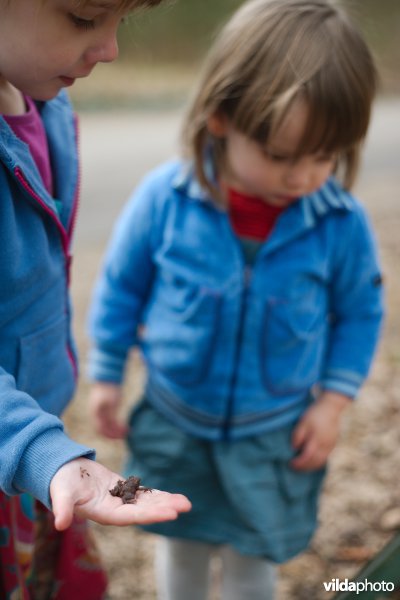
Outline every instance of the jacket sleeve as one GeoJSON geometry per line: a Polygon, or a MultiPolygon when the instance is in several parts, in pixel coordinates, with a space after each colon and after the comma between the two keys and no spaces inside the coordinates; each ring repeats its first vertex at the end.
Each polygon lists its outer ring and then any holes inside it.
{"type": "MultiPolygon", "coordinates": [[[[33,163],[24,163],[28,154],[24,144],[11,138],[9,127],[1,121],[0,166],[1,224],[0,229],[1,248],[0,269],[1,306],[0,311],[1,332],[0,371],[0,490],[9,496],[27,492],[50,508],[49,486],[54,475],[61,466],[77,457],[84,456],[94,459],[94,451],[71,440],[64,432],[63,424],[59,418],[42,409],[35,397],[21,390],[18,371],[21,349],[19,345],[20,336],[41,327],[44,323],[45,309],[38,313],[38,322],[32,316],[31,305],[47,306],[44,300],[47,288],[59,284],[64,289],[64,283],[59,276],[60,263],[55,255],[51,236],[47,234],[47,217],[38,227],[39,212],[31,212],[30,204],[23,196],[12,175],[17,166],[25,169],[33,181],[38,181],[37,172],[32,170],[33,163]],[[48,252],[54,259],[47,264],[41,243],[45,244],[48,252]],[[13,355],[17,363],[13,369],[13,355]]],[[[61,195],[70,188],[64,181],[75,182],[77,175],[77,162],[75,154],[75,130],[66,94],[62,91],[61,96],[40,106],[49,137],[51,149],[53,174],[59,176],[57,188],[61,195]]],[[[38,369],[38,365],[33,360],[30,364],[29,373],[43,377],[44,369],[38,369]]],[[[58,303],[59,314],[65,309],[58,303]]],[[[57,398],[54,398],[53,411],[57,406],[57,398]]],[[[50,314],[48,323],[54,322],[50,314]]],[[[69,215],[69,211],[65,210],[65,216],[69,215]]],[[[55,350],[49,347],[49,353],[55,350]]]]}
{"type": "Polygon", "coordinates": [[[90,380],[105,381],[116,383],[122,383],[124,368],[129,350],[137,344],[138,328],[140,324],[143,309],[150,292],[154,269],[152,256],[157,217],[155,213],[150,183],[147,179],[130,198],[116,223],[108,248],[100,276],[95,287],[89,313],[88,324],[89,336],[92,342],[88,360],[87,373],[90,380]]]}
{"type": "Polygon", "coordinates": [[[49,508],[51,504],[49,490],[51,479],[62,465],[80,456],[94,459],[94,451],[73,441],[64,433],[62,422],[55,416],[43,411],[32,397],[17,389],[14,378],[0,367],[0,489],[8,495],[13,495],[24,492],[31,494],[49,508]]]}
{"type": "Polygon", "coordinates": [[[367,217],[361,207],[357,205],[352,217],[350,229],[343,228],[337,235],[334,256],[333,276],[331,284],[331,327],[327,358],[321,384],[322,388],[334,390],[354,398],[368,373],[379,340],[384,312],[383,280],[373,233],[367,217]]]}

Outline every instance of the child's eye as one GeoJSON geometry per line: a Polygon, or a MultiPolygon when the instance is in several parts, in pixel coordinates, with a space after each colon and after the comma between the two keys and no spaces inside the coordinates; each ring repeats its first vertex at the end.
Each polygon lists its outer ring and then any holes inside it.
{"type": "Polygon", "coordinates": [[[330,162],[334,160],[334,155],[332,154],[328,154],[320,154],[316,156],[316,160],[321,163],[330,162]]]}
{"type": "Polygon", "coordinates": [[[275,162],[284,162],[290,160],[289,157],[271,152],[267,150],[264,150],[264,155],[269,159],[275,162]]]}
{"type": "Polygon", "coordinates": [[[94,28],[95,26],[95,21],[92,19],[85,19],[76,15],[70,12],[69,17],[73,23],[78,29],[89,30],[94,28]]]}
{"type": "Polygon", "coordinates": [[[278,162],[284,162],[290,160],[288,157],[274,154],[273,154],[269,156],[273,161],[278,162]]]}

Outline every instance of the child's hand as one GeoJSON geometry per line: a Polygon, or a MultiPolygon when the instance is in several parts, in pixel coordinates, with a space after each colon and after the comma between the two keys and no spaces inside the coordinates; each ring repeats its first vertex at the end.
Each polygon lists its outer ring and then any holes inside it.
{"type": "Polygon", "coordinates": [[[113,439],[122,439],[127,435],[128,429],[127,425],[121,422],[118,418],[118,412],[120,408],[122,399],[122,390],[121,386],[116,384],[103,382],[97,382],[92,386],[89,397],[89,408],[93,421],[96,432],[106,437],[113,439]]]}
{"type": "Polygon", "coordinates": [[[179,513],[189,511],[191,507],[189,500],[181,494],[172,494],[157,490],[137,492],[137,501],[133,504],[123,504],[121,498],[113,496],[109,492],[122,477],[110,471],[102,465],[94,461],[84,458],[78,458],[67,463],[60,468],[51,481],[50,490],[56,530],[62,531],[70,526],[74,513],[81,518],[90,519],[104,525],[115,525],[146,524],[177,519],[179,513]]]}
{"type": "Polygon", "coordinates": [[[327,461],[328,457],[336,444],[339,433],[340,419],[341,412],[350,404],[350,398],[341,394],[328,391],[324,391],[317,401],[309,408],[300,421],[294,431],[292,441],[293,447],[300,452],[291,462],[293,468],[301,470],[314,470],[323,467],[327,461]]]}

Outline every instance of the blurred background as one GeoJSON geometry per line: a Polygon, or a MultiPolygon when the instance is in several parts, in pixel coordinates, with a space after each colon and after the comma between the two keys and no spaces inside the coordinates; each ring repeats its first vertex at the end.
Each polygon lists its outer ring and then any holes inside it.
{"type": "MultiPolygon", "coordinates": [[[[328,600],[332,595],[324,591],[322,581],[351,578],[396,535],[400,535],[400,301],[400,226],[400,0],[342,0],[362,28],[376,57],[381,76],[381,90],[374,112],[362,168],[355,192],[366,206],[373,222],[380,246],[387,293],[388,314],[385,332],[373,371],[358,400],[346,414],[340,443],[333,454],[321,504],[321,524],[309,550],[282,567],[278,600],[328,600]]],[[[76,397],[65,417],[67,428],[74,438],[96,448],[99,460],[119,473],[125,452],[124,443],[101,439],[93,431],[87,411],[88,384],[84,375],[84,364],[88,346],[85,323],[91,291],[114,221],[131,191],[148,170],[178,151],[182,113],[203,58],[221,24],[242,2],[238,0],[165,0],[159,8],[133,14],[120,28],[120,57],[114,64],[98,65],[88,80],[79,80],[71,89],[71,96],[80,117],[82,173],[82,196],[76,233],[72,288],[75,310],[75,331],[82,364],[82,373],[76,397]]],[[[134,528],[110,528],[95,526],[94,530],[110,579],[110,600],[156,600],[152,562],[154,538],[134,528]]],[[[126,414],[140,393],[143,375],[139,357],[134,354],[126,394],[126,402],[122,412],[126,414]]]]}
{"type": "MultiPolygon", "coordinates": [[[[72,95],[78,108],[87,110],[100,109],[110,105],[121,108],[155,108],[182,104],[204,55],[222,22],[241,4],[243,0],[165,0],[160,6],[150,10],[137,11],[121,26],[119,39],[120,55],[118,61],[111,65],[99,65],[88,81],[77,82],[72,91],[72,95]]],[[[400,92],[400,0],[342,0],[342,3],[360,25],[376,56],[382,79],[382,92],[386,94],[400,92]]]]}

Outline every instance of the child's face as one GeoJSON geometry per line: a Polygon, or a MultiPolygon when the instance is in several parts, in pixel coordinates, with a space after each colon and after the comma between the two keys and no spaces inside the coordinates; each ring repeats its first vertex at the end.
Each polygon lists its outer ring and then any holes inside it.
{"type": "Polygon", "coordinates": [[[77,78],[88,76],[97,63],[114,61],[118,54],[116,36],[117,30],[123,16],[117,9],[118,4],[116,0],[95,0],[78,9],[76,0],[0,0],[0,87],[8,82],[24,93],[38,100],[46,100],[55,96],[61,88],[71,86],[77,78]]]}
{"type": "MultiPolygon", "coordinates": [[[[225,137],[226,145],[226,172],[222,175],[226,183],[244,193],[262,198],[271,205],[285,207],[296,201],[300,197],[314,192],[323,184],[333,171],[336,159],[335,155],[321,152],[314,154],[306,154],[296,158],[296,152],[304,131],[308,114],[306,105],[298,100],[291,109],[276,134],[268,140],[268,145],[264,147],[233,128],[226,120],[219,129],[220,137],[225,137]]],[[[215,135],[211,119],[211,132],[215,135]]]]}

